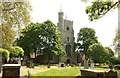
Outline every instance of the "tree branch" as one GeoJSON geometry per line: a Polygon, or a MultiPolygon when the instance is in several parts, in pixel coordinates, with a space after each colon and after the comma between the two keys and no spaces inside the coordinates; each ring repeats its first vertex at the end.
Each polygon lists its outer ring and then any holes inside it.
{"type": "Polygon", "coordinates": [[[120,1],[116,2],[111,6],[111,7],[107,9],[107,11],[100,15],[104,15],[108,12],[113,8],[116,6],[118,6],[120,3],[120,1]]]}

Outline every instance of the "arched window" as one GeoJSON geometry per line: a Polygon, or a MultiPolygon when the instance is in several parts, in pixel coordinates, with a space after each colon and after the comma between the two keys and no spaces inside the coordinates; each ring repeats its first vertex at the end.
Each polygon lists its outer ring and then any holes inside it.
{"type": "Polygon", "coordinates": [[[69,30],[70,30],[68,26],[66,29],[69,30]]]}

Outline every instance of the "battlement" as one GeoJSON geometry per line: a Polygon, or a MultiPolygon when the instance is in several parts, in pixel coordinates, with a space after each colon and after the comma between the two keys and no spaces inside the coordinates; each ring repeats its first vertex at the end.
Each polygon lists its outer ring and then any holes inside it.
{"type": "Polygon", "coordinates": [[[65,19],[64,22],[64,23],[68,23],[69,25],[73,25],[73,21],[65,19]]]}

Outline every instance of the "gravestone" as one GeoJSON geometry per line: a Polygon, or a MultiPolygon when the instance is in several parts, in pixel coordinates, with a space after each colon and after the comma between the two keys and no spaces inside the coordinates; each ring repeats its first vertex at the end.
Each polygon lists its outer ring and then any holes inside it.
{"type": "Polygon", "coordinates": [[[81,75],[82,77],[80,78],[118,78],[117,71],[111,70],[111,69],[107,71],[103,70],[99,70],[89,69],[81,69],[80,72],[81,70],[81,75]]]}
{"type": "Polygon", "coordinates": [[[93,69],[94,69],[94,65],[93,60],[90,60],[90,68],[93,69]]]}
{"type": "Polygon", "coordinates": [[[81,63],[79,63],[79,68],[81,65],[81,63]]]}
{"type": "Polygon", "coordinates": [[[7,64],[3,65],[3,71],[2,78],[20,78],[20,64],[7,64]]]}
{"type": "Polygon", "coordinates": [[[89,61],[85,59],[84,62],[84,69],[88,69],[89,67],[88,62],[89,61]]]}
{"type": "Polygon", "coordinates": [[[118,78],[117,73],[117,71],[113,71],[112,69],[109,70],[105,72],[105,77],[103,78],[118,78]]]}
{"type": "Polygon", "coordinates": [[[104,71],[103,70],[99,70],[87,69],[81,69],[80,72],[81,70],[81,74],[82,78],[104,78],[104,71]]]}
{"type": "Polygon", "coordinates": [[[61,67],[61,63],[59,63],[58,66],[59,69],[61,67]]]}

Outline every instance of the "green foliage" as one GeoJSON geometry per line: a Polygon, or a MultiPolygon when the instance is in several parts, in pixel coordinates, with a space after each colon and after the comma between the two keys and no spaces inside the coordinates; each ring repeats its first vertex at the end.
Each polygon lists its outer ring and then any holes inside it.
{"type": "Polygon", "coordinates": [[[22,26],[26,26],[30,21],[30,14],[31,8],[30,4],[28,0],[23,0],[20,2],[18,1],[14,2],[10,1],[12,2],[5,2],[2,0],[0,0],[1,3],[0,8],[0,13],[1,11],[0,16],[1,20],[0,23],[1,21],[0,27],[1,25],[0,30],[3,32],[1,33],[0,34],[1,38],[2,36],[2,44],[3,42],[2,48],[6,48],[7,49],[11,46],[12,46],[15,40],[16,32],[19,34],[22,26]],[[17,29],[19,30],[16,30],[17,29]]]}
{"type": "MultiPolygon", "coordinates": [[[[2,17],[2,19],[5,20],[1,22],[4,24],[6,24],[11,27],[16,26],[21,27],[23,25],[27,25],[28,23],[29,21],[30,23],[30,13],[31,9],[30,2],[27,0],[24,1],[24,0],[20,2],[15,1],[17,2],[2,2],[2,5],[1,4],[0,6],[2,6],[2,14],[1,13],[2,17]]],[[[0,0],[1,1],[3,0],[0,0]]]]}
{"type": "Polygon", "coordinates": [[[49,56],[49,52],[50,54],[54,53],[56,55],[64,55],[65,53],[62,49],[60,37],[60,34],[56,25],[51,22],[51,21],[48,20],[42,23],[34,23],[28,24],[30,25],[23,30],[19,40],[17,41],[19,46],[20,46],[25,50],[25,54],[28,55],[32,52],[35,52],[35,54],[38,53],[42,53],[40,52],[45,53],[47,53],[49,56]]]}
{"type": "Polygon", "coordinates": [[[113,58],[115,57],[114,54],[113,50],[109,47],[105,47],[104,50],[105,48],[104,60],[104,62],[109,63],[111,63],[113,58]]]}
{"type": "Polygon", "coordinates": [[[106,52],[109,52],[111,58],[112,57],[114,56],[114,52],[110,47],[105,47],[105,49],[109,51],[106,52]]]}
{"type": "Polygon", "coordinates": [[[0,48],[0,57],[2,57],[8,59],[9,57],[9,53],[11,53],[7,50],[2,48],[0,48]]]}
{"type": "Polygon", "coordinates": [[[118,64],[120,64],[120,60],[119,59],[115,57],[111,57],[110,62],[111,63],[115,65],[118,64]]]}
{"type": "Polygon", "coordinates": [[[87,53],[87,55],[90,57],[96,62],[100,63],[104,62],[104,58],[103,58],[105,54],[105,51],[103,46],[99,43],[96,43],[92,45],[88,48],[87,53]]]}
{"type": "Polygon", "coordinates": [[[88,54],[87,55],[92,58],[95,62],[102,63],[110,63],[114,61],[111,61],[115,59],[113,59],[114,57],[114,53],[110,47],[106,47],[104,48],[100,43],[96,43],[92,45],[88,48],[87,52],[88,54]]]}
{"type": "Polygon", "coordinates": [[[102,16],[106,14],[111,10],[116,8],[119,7],[119,3],[120,5],[119,1],[115,2],[111,1],[108,1],[104,0],[106,1],[97,0],[95,1],[93,1],[92,4],[93,5],[87,6],[85,12],[86,10],[86,14],[88,14],[89,18],[89,20],[93,21],[93,20],[101,18],[102,16]]]}
{"type": "MultiPolygon", "coordinates": [[[[11,45],[12,47],[12,45],[15,40],[15,33],[13,29],[13,28],[10,27],[4,24],[1,25],[2,30],[0,34],[0,35],[2,39],[1,42],[2,40],[2,48],[8,49],[11,45]]],[[[1,29],[0,28],[0,30],[1,30],[1,29]]]]}
{"type": "Polygon", "coordinates": [[[97,38],[95,34],[96,34],[95,30],[91,28],[89,28],[83,27],[85,28],[81,28],[78,34],[77,43],[78,44],[76,44],[78,49],[82,49],[85,55],[87,51],[87,50],[89,47],[91,45],[95,43],[99,43],[98,42],[97,38]]]}
{"type": "Polygon", "coordinates": [[[24,56],[24,51],[21,47],[17,46],[14,46],[10,47],[10,51],[9,49],[10,53],[10,57],[13,57],[24,56]]]}
{"type": "Polygon", "coordinates": [[[34,78],[35,76],[44,76],[45,78],[51,78],[51,76],[53,77],[53,76],[57,76],[55,78],[57,77],[57,78],[61,78],[61,77],[64,78],[67,77],[67,78],[73,78],[73,76],[77,76],[79,74],[80,75],[79,67],[63,68],[62,70],[58,70],[58,69],[50,69],[51,70],[45,71],[45,72],[40,72],[40,73],[32,74],[32,78],[34,78]],[[66,71],[67,71],[67,72],[66,71]],[[60,77],[59,77],[60,76],[60,77]],[[63,77],[62,76],[63,76],[63,77]]]}

